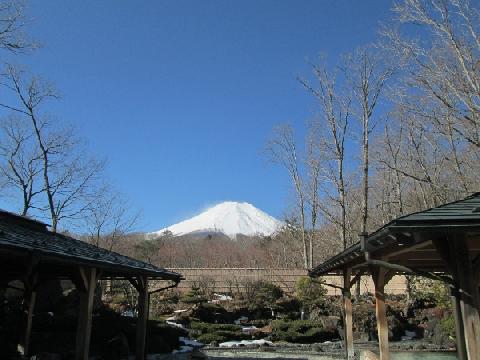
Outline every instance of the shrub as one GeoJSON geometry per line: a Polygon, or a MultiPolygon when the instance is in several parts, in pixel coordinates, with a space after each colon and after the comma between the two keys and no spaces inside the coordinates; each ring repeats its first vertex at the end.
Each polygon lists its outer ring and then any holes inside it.
{"type": "Polygon", "coordinates": [[[202,291],[197,287],[192,287],[192,289],[186,293],[184,295],[181,300],[183,302],[189,304],[199,304],[207,302],[207,300],[202,291]]]}
{"type": "Polygon", "coordinates": [[[311,311],[313,308],[324,307],[325,303],[325,296],[327,293],[327,289],[324,288],[321,283],[312,279],[308,277],[302,277],[297,280],[296,285],[296,293],[297,297],[302,304],[305,309],[311,311]]]}
{"type": "Polygon", "coordinates": [[[175,309],[175,305],[178,301],[178,295],[169,296],[164,296],[159,293],[153,293],[150,298],[150,307],[153,318],[161,318],[161,316],[172,313],[175,309]]]}
{"type": "Polygon", "coordinates": [[[307,320],[286,321],[280,320],[272,321],[272,340],[279,341],[285,341],[295,343],[310,343],[331,340],[337,337],[338,335],[336,331],[326,330],[320,322],[307,320]]]}
{"type": "Polygon", "coordinates": [[[197,319],[201,322],[214,323],[231,323],[233,320],[232,315],[220,305],[216,304],[203,303],[199,305],[196,309],[193,310],[192,316],[197,319]]]}
{"type": "Polygon", "coordinates": [[[203,276],[193,281],[193,285],[192,288],[196,288],[205,296],[209,299],[213,299],[214,292],[216,285],[216,279],[213,277],[207,276],[203,276]]]}
{"type": "Polygon", "coordinates": [[[189,327],[193,330],[198,330],[202,332],[203,333],[213,332],[222,330],[229,331],[241,331],[242,327],[240,325],[230,324],[215,324],[200,322],[192,322],[189,327]]]}
{"type": "Polygon", "coordinates": [[[440,322],[440,326],[443,332],[449,336],[450,337],[454,339],[456,338],[455,324],[455,320],[453,314],[447,314],[440,322]]]}
{"type": "Polygon", "coordinates": [[[191,335],[196,338],[200,342],[208,344],[212,342],[223,342],[231,340],[240,340],[249,339],[252,337],[249,335],[241,332],[242,327],[238,325],[230,324],[214,324],[199,322],[191,322],[190,328],[193,330],[191,335]]]}
{"type": "Polygon", "coordinates": [[[279,311],[284,314],[289,318],[294,319],[298,319],[300,316],[301,304],[298,299],[294,298],[281,297],[283,298],[276,300],[276,305],[279,311]]]}
{"type": "Polygon", "coordinates": [[[276,301],[282,297],[283,293],[282,289],[278,286],[264,281],[258,281],[251,284],[251,289],[248,290],[254,294],[249,296],[252,299],[249,303],[249,309],[253,311],[259,309],[263,309],[267,308],[271,309],[276,308],[276,301]]]}
{"type": "Polygon", "coordinates": [[[284,331],[290,329],[290,330],[303,332],[313,327],[321,327],[321,323],[317,321],[305,320],[286,321],[282,320],[275,320],[273,321],[272,322],[272,330],[280,330],[284,331]]]}
{"type": "Polygon", "coordinates": [[[361,332],[365,332],[367,333],[376,328],[376,321],[375,308],[373,304],[362,302],[358,302],[353,305],[353,324],[356,331],[361,332]]]}
{"type": "Polygon", "coordinates": [[[419,302],[425,306],[428,306],[432,307],[437,306],[441,308],[450,308],[450,298],[447,286],[443,282],[429,279],[421,277],[411,277],[410,280],[410,285],[413,298],[415,301],[419,302]]]}
{"type": "Polygon", "coordinates": [[[225,337],[214,333],[207,333],[209,334],[205,334],[199,335],[196,339],[196,340],[204,344],[209,344],[213,342],[220,343],[227,341],[225,337]]]}

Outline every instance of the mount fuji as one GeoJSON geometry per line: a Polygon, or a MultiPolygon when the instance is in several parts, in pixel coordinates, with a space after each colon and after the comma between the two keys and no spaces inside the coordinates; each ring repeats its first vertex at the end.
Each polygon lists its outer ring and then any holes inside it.
{"type": "Polygon", "coordinates": [[[235,238],[239,234],[248,236],[261,235],[270,235],[282,227],[282,222],[246,202],[234,202],[228,201],[216,205],[210,208],[196,216],[165,228],[148,235],[160,235],[166,231],[170,231],[175,235],[182,235],[198,233],[222,233],[231,238],[235,238]]]}

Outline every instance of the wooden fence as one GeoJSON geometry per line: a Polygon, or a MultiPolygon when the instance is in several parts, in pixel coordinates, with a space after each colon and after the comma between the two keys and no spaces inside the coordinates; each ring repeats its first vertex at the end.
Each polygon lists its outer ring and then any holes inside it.
{"type": "MultiPolygon", "coordinates": [[[[218,293],[228,293],[243,292],[249,284],[260,280],[272,283],[282,288],[284,292],[291,294],[295,291],[295,284],[299,278],[307,276],[307,270],[301,269],[280,269],[258,268],[171,268],[170,270],[180,273],[185,277],[185,280],[181,281],[178,287],[180,291],[187,291],[194,287],[200,287],[218,293]]],[[[392,294],[397,294],[406,293],[406,281],[404,276],[394,276],[392,280],[386,285],[386,292],[392,294]]],[[[374,292],[374,287],[373,282],[370,276],[363,276],[361,280],[361,293],[374,292]]],[[[327,276],[322,278],[327,283],[340,286],[342,282],[341,276],[327,276]]],[[[340,290],[327,285],[328,295],[341,295],[340,290]]],[[[351,290],[355,292],[355,285],[351,290]]]]}

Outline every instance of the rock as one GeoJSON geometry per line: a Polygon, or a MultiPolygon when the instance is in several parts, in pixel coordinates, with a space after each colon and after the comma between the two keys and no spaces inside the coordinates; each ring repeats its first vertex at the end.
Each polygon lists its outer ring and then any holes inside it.
{"type": "Polygon", "coordinates": [[[362,350],[360,354],[360,360],[374,360],[378,359],[378,356],[376,354],[369,350],[362,350]]]}
{"type": "Polygon", "coordinates": [[[341,349],[342,347],[342,343],[337,341],[338,342],[334,342],[333,344],[333,348],[336,349],[341,349]]]}
{"type": "Polygon", "coordinates": [[[245,316],[241,316],[241,317],[235,320],[234,323],[235,324],[240,325],[240,324],[248,322],[249,318],[245,316]]]}
{"type": "Polygon", "coordinates": [[[417,337],[417,333],[415,331],[411,331],[405,330],[405,336],[412,338],[416,338],[417,337]]]}
{"type": "Polygon", "coordinates": [[[415,344],[414,346],[414,350],[416,351],[421,350],[425,350],[426,348],[425,344],[421,343],[419,344],[415,344]]]}

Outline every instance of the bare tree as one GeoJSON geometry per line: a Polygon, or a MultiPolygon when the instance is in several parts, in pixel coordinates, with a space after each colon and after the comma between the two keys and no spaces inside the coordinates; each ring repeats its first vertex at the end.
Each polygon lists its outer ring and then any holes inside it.
{"type": "MultiPolygon", "coordinates": [[[[21,213],[25,216],[32,205],[32,201],[39,191],[34,186],[34,179],[36,176],[36,162],[35,155],[31,153],[27,154],[26,145],[29,137],[26,131],[20,125],[16,126],[14,119],[11,117],[2,121],[1,148],[0,153],[2,163],[1,165],[0,184],[1,188],[16,189],[22,193],[23,201],[21,213]]],[[[25,10],[23,1],[5,1],[0,3],[0,49],[5,51],[5,53],[18,54],[35,48],[36,44],[30,40],[23,30],[26,23],[24,14],[25,10]]]]}
{"type": "Polygon", "coordinates": [[[476,174],[479,170],[478,153],[455,136],[453,131],[442,133],[438,132],[431,124],[418,114],[412,114],[409,110],[406,112],[400,111],[391,114],[393,122],[397,126],[389,126],[380,142],[376,157],[379,173],[391,173],[390,183],[384,186],[391,186],[397,196],[391,200],[399,205],[391,216],[397,216],[406,212],[418,211],[422,209],[457,199],[476,190],[476,174]]]}
{"type": "Polygon", "coordinates": [[[407,56],[410,61],[409,76],[405,78],[408,86],[415,89],[415,97],[410,97],[403,105],[410,106],[412,111],[421,114],[442,132],[452,130],[454,134],[473,146],[480,147],[480,70],[479,66],[480,48],[480,14],[478,6],[474,6],[467,0],[403,0],[395,5],[394,10],[400,24],[414,24],[420,27],[430,35],[421,40],[407,37],[398,30],[387,29],[385,33],[389,41],[387,46],[398,56],[407,56]],[[419,95],[424,106],[417,106],[419,95]]]}
{"type": "Polygon", "coordinates": [[[100,246],[112,251],[118,242],[124,240],[128,234],[132,232],[140,219],[140,213],[137,211],[132,211],[131,207],[125,199],[118,193],[112,190],[110,186],[106,185],[99,189],[95,202],[88,209],[84,217],[88,241],[98,247],[100,246]]]}
{"type": "Polygon", "coordinates": [[[307,202],[309,203],[310,217],[310,228],[308,232],[309,262],[309,268],[313,268],[314,258],[314,245],[317,227],[319,204],[319,184],[321,169],[321,160],[319,148],[317,143],[318,139],[317,130],[313,124],[310,124],[309,131],[307,138],[307,156],[306,160],[307,174],[307,184],[308,186],[306,190],[307,198],[307,202]]]}
{"type": "Polygon", "coordinates": [[[318,148],[319,170],[321,177],[326,180],[321,189],[324,196],[324,203],[317,202],[317,206],[329,222],[335,225],[338,230],[344,250],[347,246],[347,221],[346,214],[347,210],[346,199],[345,168],[345,143],[349,125],[351,100],[349,95],[341,92],[336,85],[336,74],[331,75],[324,64],[312,65],[317,84],[316,88],[305,80],[300,79],[301,84],[316,97],[320,106],[321,118],[317,126],[315,143],[318,148]],[[340,219],[335,210],[340,208],[340,219]],[[330,193],[333,187],[334,194],[330,193]],[[329,206],[333,203],[333,208],[329,206]]]}
{"type": "Polygon", "coordinates": [[[460,198],[476,190],[478,182],[475,175],[479,170],[479,137],[480,105],[479,98],[480,70],[478,66],[480,55],[480,19],[478,6],[466,0],[403,0],[395,3],[394,10],[397,15],[397,28],[384,29],[387,41],[383,43],[384,50],[403,61],[402,72],[391,99],[396,105],[391,117],[398,126],[388,128],[380,146],[379,171],[391,173],[388,182],[395,181],[397,190],[403,188],[396,200],[400,202],[400,212],[416,211],[460,198]],[[406,24],[414,24],[427,36],[414,37],[411,32],[402,32],[406,24]]]}
{"type": "Polygon", "coordinates": [[[376,124],[372,118],[386,84],[393,74],[395,69],[393,65],[385,60],[384,54],[378,52],[371,48],[360,48],[352,54],[346,57],[345,65],[343,69],[346,78],[351,87],[356,110],[355,114],[360,121],[361,125],[362,172],[362,212],[361,233],[367,233],[368,212],[369,174],[369,144],[370,136],[376,124]]]}
{"type": "Polygon", "coordinates": [[[288,171],[296,193],[298,209],[300,216],[301,238],[303,249],[304,268],[308,268],[309,264],[309,257],[307,248],[306,229],[306,218],[305,214],[306,204],[306,198],[303,179],[300,170],[300,162],[292,128],[288,125],[283,125],[275,128],[273,134],[266,147],[266,151],[272,162],[282,165],[288,171]]]}
{"type": "Polygon", "coordinates": [[[399,121],[397,127],[390,124],[385,124],[384,129],[384,133],[379,138],[374,147],[374,160],[378,174],[377,181],[381,179],[382,183],[380,187],[377,186],[377,192],[374,191],[374,197],[377,195],[376,205],[380,212],[376,217],[376,224],[383,225],[393,219],[403,214],[405,209],[403,192],[404,186],[404,177],[400,169],[405,155],[401,152],[405,150],[404,131],[403,122],[399,121]]]}
{"type": "Polygon", "coordinates": [[[36,147],[32,145],[33,134],[30,128],[23,118],[16,116],[10,116],[1,120],[0,127],[0,177],[4,182],[4,186],[8,189],[12,189],[16,192],[20,192],[22,197],[21,214],[26,215],[31,208],[35,207],[34,199],[43,192],[43,187],[39,178],[38,178],[41,171],[40,155],[36,147]]]}
{"type": "Polygon", "coordinates": [[[28,37],[23,30],[26,23],[24,14],[25,12],[25,7],[23,1],[7,1],[0,3],[0,49],[6,50],[8,52],[16,54],[35,48],[37,45],[32,41],[28,37]]]}
{"type": "Polygon", "coordinates": [[[85,212],[93,203],[95,199],[95,186],[104,167],[104,163],[96,160],[87,158],[80,150],[80,143],[71,129],[54,128],[47,120],[46,115],[42,113],[41,108],[48,100],[57,98],[56,94],[50,85],[34,77],[24,81],[25,73],[17,70],[12,66],[8,66],[3,83],[4,87],[13,91],[18,101],[18,105],[0,103],[1,107],[12,110],[25,117],[29,120],[40,156],[42,165],[41,169],[43,186],[47,201],[46,209],[49,214],[52,230],[56,231],[60,220],[75,219],[85,212]]]}

